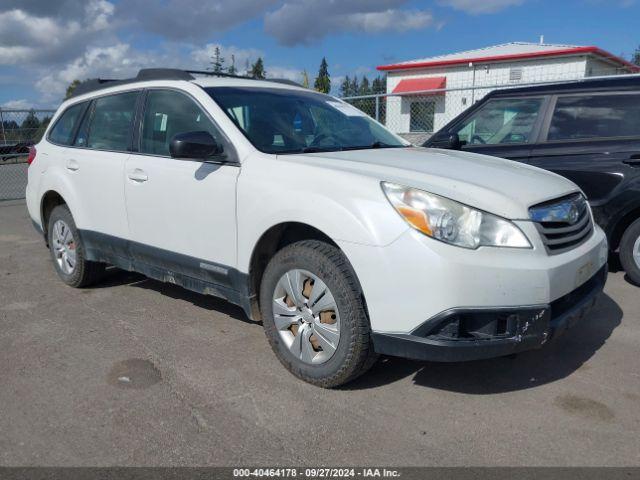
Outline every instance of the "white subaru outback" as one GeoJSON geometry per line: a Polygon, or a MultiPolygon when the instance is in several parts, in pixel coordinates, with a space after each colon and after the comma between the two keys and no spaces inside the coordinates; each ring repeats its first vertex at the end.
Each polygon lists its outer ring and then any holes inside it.
{"type": "Polygon", "coordinates": [[[338,386],[365,372],[379,353],[431,361],[460,361],[500,356],[537,348],[578,320],[592,306],[606,279],[607,244],[603,232],[594,224],[588,203],[576,185],[558,175],[510,161],[467,153],[415,148],[355,108],[338,99],[281,82],[198,76],[175,69],[142,70],[134,80],[88,82],[60,107],[42,141],[31,151],[27,196],[28,213],[48,244],[57,274],[68,285],[81,288],[98,281],[107,264],[218,297],[240,305],[251,319],[261,320],[275,354],[287,369],[307,382],[326,387],[338,386]]]}

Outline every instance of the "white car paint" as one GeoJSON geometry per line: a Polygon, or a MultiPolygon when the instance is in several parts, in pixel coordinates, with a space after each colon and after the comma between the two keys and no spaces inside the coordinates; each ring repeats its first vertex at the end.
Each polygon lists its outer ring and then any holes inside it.
{"type": "Polygon", "coordinates": [[[42,227],[41,206],[43,196],[50,191],[58,192],[68,205],[79,229],[99,232],[219,264],[248,275],[253,252],[261,237],[271,228],[282,223],[300,222],[317,228],[339,245],[352,265],[364,291],[373,331],[408,333],[430,317],[451,308],[531,305],[549,303],[574,289],[590,277],[583,272],[586,265],[592,275],[606,263],[607,248],[604,233],[596,226],[588,241],[564,253],[549,256],[526,210],[532,205],[579,191],[577,185],[552,173],[509,161],[475,154],[417,148],[368,150],[294,155],[272,155],[259,152],[201,87],[224,85],[297,89],[277,83],[215,78],[190,81],[151,81],[112,87],[74,98],[62,104],[51,125],[69,105],[97,96],[143,88],[171,88],[190,94],[219,126],[235,149],[240,164],[219,166],[126,153],[94,152],[80,148],[62,148],[44,139],[36,146],[38,154],[30,169],[26,203],[34,223],[42,227]],[[530,249],[482,247],[472,251],[439,242],[414,231],[395,211],[380,188],[384,180],[425,190],[514,221],[534,246],[530,249]],[[71,172],[67,167],[75,159],[79,168],[71,172]],[[148,178],[141,183],[135,178],[140,172],[148,178]]]}

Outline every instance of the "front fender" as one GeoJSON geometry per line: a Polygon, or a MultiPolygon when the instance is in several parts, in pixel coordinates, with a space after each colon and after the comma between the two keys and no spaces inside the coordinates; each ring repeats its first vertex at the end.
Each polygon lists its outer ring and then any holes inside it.
{"type": "Polygon", "coordinates": [[[390,244],[409,228],[388,202],[377,180],[346,172],[338,172],[274,160],[256,159],[245,166],[238,180],[238,269],[247,273],[253,248],[265,232],[275,225],[290,222],[306,224],[319,230],[336,242],[347,242],[373,246],[384,246],[390,244]]]}

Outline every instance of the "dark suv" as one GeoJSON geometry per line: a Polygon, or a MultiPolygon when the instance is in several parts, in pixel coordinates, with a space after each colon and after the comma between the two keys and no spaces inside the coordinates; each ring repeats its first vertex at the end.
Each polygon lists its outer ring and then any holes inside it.
{"type": "Polygon", "coordinates": [[[621,263],[631,279],[640,285],[640,78],[622,77],[616,78],[578,81],[494,91],[435,133],[423,146],[456,149],[506,158],[543,168],[564,176],[578,184],[587,195],[597,222],[607,234],[611,251],[619,250],[621,263]]]}

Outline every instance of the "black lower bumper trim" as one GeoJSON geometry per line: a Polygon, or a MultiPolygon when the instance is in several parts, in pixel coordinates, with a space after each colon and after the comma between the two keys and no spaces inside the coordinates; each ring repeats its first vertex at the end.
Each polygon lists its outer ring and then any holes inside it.
{"type": "MultiPolygon", "coordinates": [[[[546,305],[508,308],[484,309],[458,311],[454,310],[438,316],[435,322],[431,319],[409,334],[372,333],[374,348],[377,353],[419,360],[445,362],[466,361],[498,357],[538,348],[559,335],[582,319],[594,305],[605,284],[607,275],[606,263],[590,280],[570,293],[546,305]],[[455,317],[463,315],[467,318],[481,317],[485,319],[493,314],[496,318],[505,315],[505,309],[509,315],[510,329],[505,327],[505,334],[491,335],[481,332],[482,338],[478,338],[478,332],[472,332],[476,335],[463,338],[445,338],[433,331],[455,317]]],[[[475,323],[485,325],[485,321],[475,323]]]]}

